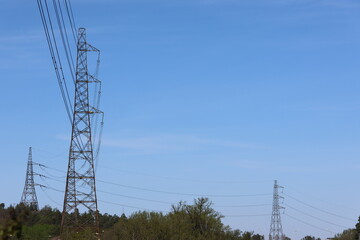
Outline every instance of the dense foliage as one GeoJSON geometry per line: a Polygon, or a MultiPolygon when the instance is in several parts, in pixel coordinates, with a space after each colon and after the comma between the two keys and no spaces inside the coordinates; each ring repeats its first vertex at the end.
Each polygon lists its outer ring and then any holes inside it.
{"type": "MultiPolygon", "coordinates": [[[[194,201],[194,204],[190,205],[183,202],[173,206],[170,212],[166,214],[155,212],[142,211],[134,213],[128,217],[123,214],[120,218],[116,215],[100,214],[99,218],[100,226],[102,230],[102,239],[110,240],[114,239],[119,240],[264,240],[263,236],[249,232],[242,232],[238,230],[231,230],[229,226],[225,226],[221,221],[222,216],[211,207],[211,202],[205,198],[201,198],[194,201]]],[[[59,236],[61,217],[60,211],[47,206],[37,211],[22,204],[13,207],[5,208],[3,204],[0,207],[0,239],[29,239],[33,240],[42,239],[51,239],[52,237],[59,236]]],[[[79,216],[85,218],[89,217],[89,213],[84,213],[79,216]]],[[[76,239],[83,238],[78,235],[76,239]]]]}
{"type": "MultiPolygon", "coordinates": [[[[224,225],[221,220],[222,218],[221,214],[213,209],[209,200],[205,198],[200,198],[195,200],[193,204],[187,204],[183,202],[173,206],[169,212],[165,214],[164,213],[144,211],[136,212],[129,216],[121,215],[119,218],[117,215],[101,214],[99,216],[100,227],[102,230],[102,239],[111,240],[264,240],[264,236],[250,232],[243,232],[239,230],[233,230],[228,226],[224,225]]],[[[51,239],[59,235],[61,218],[61,212],[48,206],[36,211],[22,204],[5,208],[4,204],[0,204],[0,239],[15,240],[36,240],[51,239]]],[[[341,233],[334,236],[334,240],[355,240],[360,232],[360,217],[359,222],[354,229],[349,229],[341,233]]],[[[79,234],[74,239],[78,240],[83,239],[88,239],[85,234],[79,234]]],[[[306,236],[301,240],[319,240],[312,236],[306,236]]],[[[89,213],[84,213],[79,216],[88,219],[89,213]]]]}
{"type": "Polygon", "coordinates": [[[224,225],[221,221],[222,216],[211,207],[211,203],[205,198],[196,199],[193,205],[189,205],[185,203],[181,202],[177,205],[172,207],[172,210],[166,214],[145,211],[132,214],[130,217],[121,216],[120,220],[111,228],[105,231],[103,235],[104,239],[130,240],[262,240],[263,236],[247,232],[243,233],[238,230],[231,230],[230,227],[224,225]]]}
{"type": "MultiPolygon", "coordinates": [[[[60,232],[61,214],[59,210],[47,206],[37,211],[20,203],[14,207],[12,206],[5,208],[4,204],[0,204],[0,239],[9,240],[39,240],[50,239],[55,236],[59,236],[60,232]]],[[[110,228],[119,221],[119,217],[115,215],[101,214],[99,216],[100,228],[105,229],[110,228]]],[[[84,213],[79,216],[84,218],[88,217],[88,213],[84,213]]]]}

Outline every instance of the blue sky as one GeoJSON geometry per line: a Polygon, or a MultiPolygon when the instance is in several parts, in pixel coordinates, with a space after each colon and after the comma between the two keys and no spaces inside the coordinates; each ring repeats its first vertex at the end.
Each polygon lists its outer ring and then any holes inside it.
{"type": "MultiPolygon", "coordinates": [[[[321,210],[312,208],[285,196],[284,203],[288,205],[282,218],[284,233],[296,240],[308,234],[325,238],[354,225],[360,213],[358,183],[359,164],[360,76],[360,31],[359,2],[349,0],[193,0],[173,1],[153,0],[89,1],[73,0],[73,6],[77,25],[87,27],[88,41],[102,51],[100,77],[103,82],[102,108],[105,113],[103,144],[97,170],[97,179],[143,188],[182,193],[209,194],[245,194],[272,193],[273,180],[277,179],[285,188],[283,192],[321,210]],[[330,224],[307,215],[340,225],[330,224]]],[[[1,202],[16,204],[20,199],[24,182],[28,147],[34,146],[34,160],[57,169],[66,169],[70,129],[54,73],[35,1],[1,1],[0,65],[3,92],[0,96],[2,113],[1,129],[2,171],[0,178],[1,202]]],[[[259,215],[271,213],[271,205],[244,208],[231,206],[255,204],[271,204],[272,195],[258,197],[212,198],[215,208],[225,215],[224,222],[232,227],[268,235],[271,216],[237,217],[232,215],[259,215]]],[[[127,198],[103,193],[108,192],[141,198],[175,203],[181,200],[192,201],[192,196],[163,194],[126,188],[98,182],[98,199],[134,207],[167,211],[170,205],[127,198]]],[[[62,193],[38,189],[40,206],[47,204],[55,206],[63,201],[62,193]]],[[[134,208],[99,202],[100,211],[120,214],[134,212],[134,208]]],[[[61,182],[47,180],[54,188],[65,189],[61,182]]],[[[54,170],[51,174],[61,177],[65,174],[54,170]]]]}

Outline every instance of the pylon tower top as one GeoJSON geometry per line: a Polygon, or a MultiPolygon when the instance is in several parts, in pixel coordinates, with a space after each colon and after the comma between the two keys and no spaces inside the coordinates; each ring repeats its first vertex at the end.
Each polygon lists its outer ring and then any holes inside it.
{"type": "Polygon", "coordinates": [[[34,210],[38,210],[38,202],[35,189],[34,175],[33,168],[32,153],[32,149],[33,148],[29,147],[28,159],[26,175],[25,184],[23,192],[21,199],[21,203],[22,203],[33,208],[34,210]]]}
{"type": "Polygon", "coordinates": [[[281,218],[280,209],[284,209],[283,208],[280,204],[280,203],[279,199],[284,197],[279,195],[279,188],[283,188],[284,187],[278,185],[276,179],[274,183],[273,198],[273,202],[272,211],[271,222],[270,227],[269,240],[284,240],[284,236],[282,228],[281,218]]]}

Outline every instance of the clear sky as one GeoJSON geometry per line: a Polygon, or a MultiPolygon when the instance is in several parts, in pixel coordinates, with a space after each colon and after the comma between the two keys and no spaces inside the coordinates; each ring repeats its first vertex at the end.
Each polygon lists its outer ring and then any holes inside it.
{"type": "MultiPolygon", "coordinates": [[[[268,235],[270,222],[273,182],[276,178],[284,188],[284,212],[282,219],[284,233],[296,240],[308,234],[323,238],[330,237],[346,228],[353,227],[360,213],[359,171],[360,139],[360,71],[360,2],[353,0],[109,0],[96,1],[72,0],[77,25],[87,27],[88,41],[102,51],[100,77],[103,82],[102,108],[106,114],[101,154],[96,172],[99,180],[154,190],[201,195],[271,194],[263,196],[233,197],[212,197],[215,209],[225,215],[224,222],[232,227],[268,235]],[[238,207],[252,204],[265,204],[257,207],[238,207]],[[265,215],[244,217],[238,215],[265,215]]],[[[35,0],[0,1],[0,67],[2,82],[0,98],[2,115],[0,144],[1,148],[0,202],[17,203],[20,199],[24,182],[28,148],[32,145],[34,161],[65,171],[67,163],[70,129],[56,80],[35,0]]],[[[141,208],[165,211],[170,209],[170,204],[183,200],[191,202],[194,196],[169,194],[134,189],[97,182],[100,211],[120,214],[124,212],[128,214],[141,208]],[[162,203],[129,198],[128,196],[166,202],[162,203]]],[[[64,194],[51,190],[37,188],[39,204],[61,208],[64,194]]],[[[39,184],[48,184],[57,189],[64,190],[63,178],[66,173],[36,168],[37,173],[56,175],[60,181],[36,179],[39,184]]]]}

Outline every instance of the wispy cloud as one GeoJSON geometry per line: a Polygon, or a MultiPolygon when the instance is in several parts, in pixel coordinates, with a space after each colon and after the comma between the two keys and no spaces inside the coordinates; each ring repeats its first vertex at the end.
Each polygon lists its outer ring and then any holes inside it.
{"type": "Polygon", "coordinates": [[[13,44],[26,43],[30,42],[37,41],[41,40],[44,36],[39,32],[37,33],[32,33],[24,35],[0,35],[0,43],[4,44],[13,44]]]}
{"type": "Polygon", "coordinates": [[[39,32],[31,32],[24,35],[15,34],[11,35],[0,35],[0,68],[5,69],[18,68],[19,64],[27,64],[36,65],[43,61],[39,57],[39,53],[36,49],[40,46],[43,46],[43,42],[45,37],[43,33],[39,32]]]}

